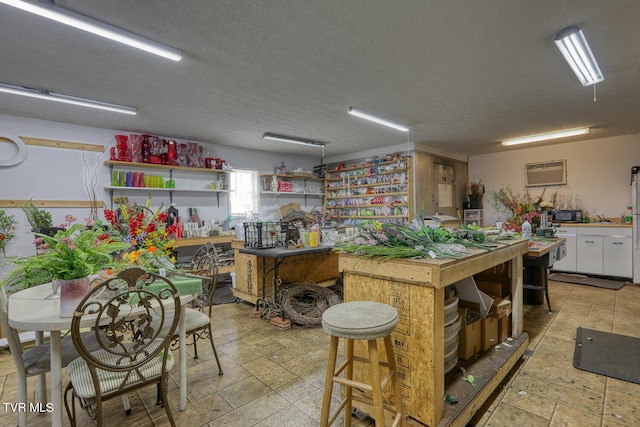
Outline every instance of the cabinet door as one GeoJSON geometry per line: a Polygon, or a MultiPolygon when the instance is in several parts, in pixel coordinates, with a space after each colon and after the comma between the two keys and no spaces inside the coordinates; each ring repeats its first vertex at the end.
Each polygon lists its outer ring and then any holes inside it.
{"type": "Polygon", "coordinates": [[[555,270],[575,273],[577,270],[577,238],[575,233],[571,234],[565,234],[557,233],[557,237],[562,237],[566,239],[566,256],[560,260],[556,261],[551,269],[555,270]]]}
{"type": "Polygon", "coordinates": [[[603,274],[603,236],[579,235],[577,238],[577,272],[589,274],[603,274]]]}
{"type": "Polygon", "coordinates": [[[603,275],[632,278],[632,239],[629,237],[615,236],[617,237],[607,236],[603,237],[604,265],[603,275]]]}

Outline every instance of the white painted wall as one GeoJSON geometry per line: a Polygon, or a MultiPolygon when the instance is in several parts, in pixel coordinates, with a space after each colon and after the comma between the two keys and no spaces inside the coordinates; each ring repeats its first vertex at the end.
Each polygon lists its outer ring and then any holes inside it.
{"type": "MultiPolygon", "coordinates": [[[[102,163],[108,158],[109,148],[115,145],[114,135],[128,132],[96,128],[4,115],[0,115],[0,134],[40,138],[101,145],[105,146],[105,153],[31,146],[27,146],[27,157],[20,164],[8,167],[0,167],[0,199],[9,200],[35,199],[52,200],[90,200],[85,184],[88,176],[95,175],[95,190],[98,200],[102,200],[109,208],[109,194],[103,188],[110,183],[109,168],[102,163]]],[[[262,173],[273,173],[274,167],[284,160],[289,170],[300,168],[311,170],[320,163],[320,157],[304,157],[269,153],[264,151],[240,149],[232,147],[202,144],[212,156],[226,159],[233,167],[258,170],[262,173]]],[[[218,209],[215,196],[203,194],[196,196],[175,196],[174,200],[181,214],[189,207],[197,207],[201,218],[221,220],[228,216],[228,196],[220,195],[220,205],[218,209]]],[[[19,221],[16,237],[7,246],[7,256],[36,254],[29,225],[21,208],[5,209],[19,221]]],[[[50,208],[55,225],[63,222],[65,215],[72,214],[82,221],[89,215],[89,209],[50,208]]],[[[0,159],[6,160],[13,157],[17,150],[14,144],[0,143],[0,159]]],[[[153,193],[152,208],[169,205],[169,196],[162,193],[153,193]]],[[[282,205],[291,202],[299,202],[304,208],[304,198],[288,197],[278,197],[278,203],[282,205]]],[[[131,201],[143,204],[148,195],[135,196],[127,194],[131,201]]],[[[264,196],[260,204],[272,205],[276,202],[274,196],[264,196]]],[[[321,204],[320,198],[313,201],[309,199],[306,206],[310,209],[315,204],[321,204]]],[[[206,175],[196,174],[194,181],[206,180],[206,175]]],[[[4,262],[0,252],[0,265],[4,262]]],[[[98,217],[103,218],[101,208],[98,217]]],[[[198,181],[198,185],[207,183],[198,181]]]]}
{"type": "MultiPolygon", "coordinates": [[[[547,201],[557,189],[559,195],[577,195],[580,208],[590,214],[602,214],[608,217],[619,217],[631,202],[630,181],[631,166],[640,165],[640,135],[625,135],[625,136],[573,142],[542,147],[526,148],[506,152],[469,157],[469,177],[473,180],[480,179],[485,186],[485,194],[483,206],[485,210],[485,225],[491,225],[498,219],[489,202],[489,191],[508,185],[515,191],[523,194],[525,190],[524,184],[525,180],[524,164],[534,162],[567,159],[568,185],[548,187],[544,197],[547,201]]],[[[534,188],[529,191],[533,195],[540,195],[543,188],[534,188]]]]}

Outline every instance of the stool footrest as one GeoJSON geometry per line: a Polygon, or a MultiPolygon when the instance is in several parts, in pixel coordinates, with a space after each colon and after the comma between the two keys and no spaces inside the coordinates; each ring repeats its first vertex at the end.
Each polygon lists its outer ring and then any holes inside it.
{"type": "Polygon", "coordinates": [[[335,421],[349,401],[349,399],[343,399],[340,403],[340,404],[334,413],[329,417],[328,424],[329,426],[335,421]]]}
{"type": "Polygon", "coordinates": [[[335,377],[334,376],[333,381],[344,385],[356,388],[360,390],[367,391],[371,392],[373,389],[371,385],[347,379],[340,377],[335,377]]]}

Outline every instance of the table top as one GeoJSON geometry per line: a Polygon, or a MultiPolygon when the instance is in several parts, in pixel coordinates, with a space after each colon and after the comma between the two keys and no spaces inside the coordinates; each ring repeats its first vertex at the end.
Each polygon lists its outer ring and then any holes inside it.
{"type": "Polygon", "coordinates": [[[524,256],[532,258],[536,258],[544,256],[564,243],[567,240],[564,238],[534,238],[530,244],[528,252],[524,256]]]}
{"type": "MultiPolygon", "coordinates": [[[[22,290],[11,295],[9,299],[8,316],[10,325],[16,329],[20,329],[38,331],[57,331],[69,329],[72,317],[60,317],[60,299],[46,299],[52,292],[51,284],[47,283],[22,290]]],[[[181,278],[172,278],[172,282],[179,291],[184,287],[189,292],[197,291],[193,286],[195,281],[200,281],[200,287],[198,293],[202,291],[201,279],[191,278],[181,278]]],[[[181,294],[181,304],[185,304],[193,299],[195,295],[190,293],[181,294]]],[[[88,326],[92,324],[91,319],[87,318],[84,326],[88,326]]]]}
{"type": "Polygon", "coordinates": [[[290,249],[282,247],[283,248],[266,248],[262,249],[258,248],[240,248],[238,252],[242,253],[254,255],[271,258],[282,258],[301,255],[321,253],[330,251],[334,248],[331,246],[317,246],[319,247],[298,248],[290,249]]]}

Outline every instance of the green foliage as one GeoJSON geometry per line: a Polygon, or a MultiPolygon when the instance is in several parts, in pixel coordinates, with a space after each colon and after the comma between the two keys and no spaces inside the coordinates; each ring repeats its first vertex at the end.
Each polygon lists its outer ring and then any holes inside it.
{"type": "Polygon", "coordinates": [[[0,209],[0,248],[4,256],[6,256],[5,250],[7,243],[15,237],[15,231],[17,222],[13,215],[9,215],[4,209],[0,209]]]}
{"type": "Polygon", "coordinates": [[[26,216],[29,223],[33,229],[38,229],[49,228],[53,226],[53,222],[51,213],[47,211],[39,209],[34,205],[31,199],[22,207],[22,209],[26,216]]]}
{"type": "Polygon", "coordinates": [[[57,279],[67,280],[80,278],[95,274],[102,269],[109,267],[112,263],[112,253],[123,251],[130,247],[129,243],[114,241],[107,236],[100,226],[88,228],[81,224],[73,224],[65,230],[58,231],[55,236],[50,237],[43,234],[35,233],[37,238],[42,242],[38,249],[43,251],[39,256],[10,258],[10,262],[17,266],[0,285],[7,285],[27,287],[57,279]]]}

